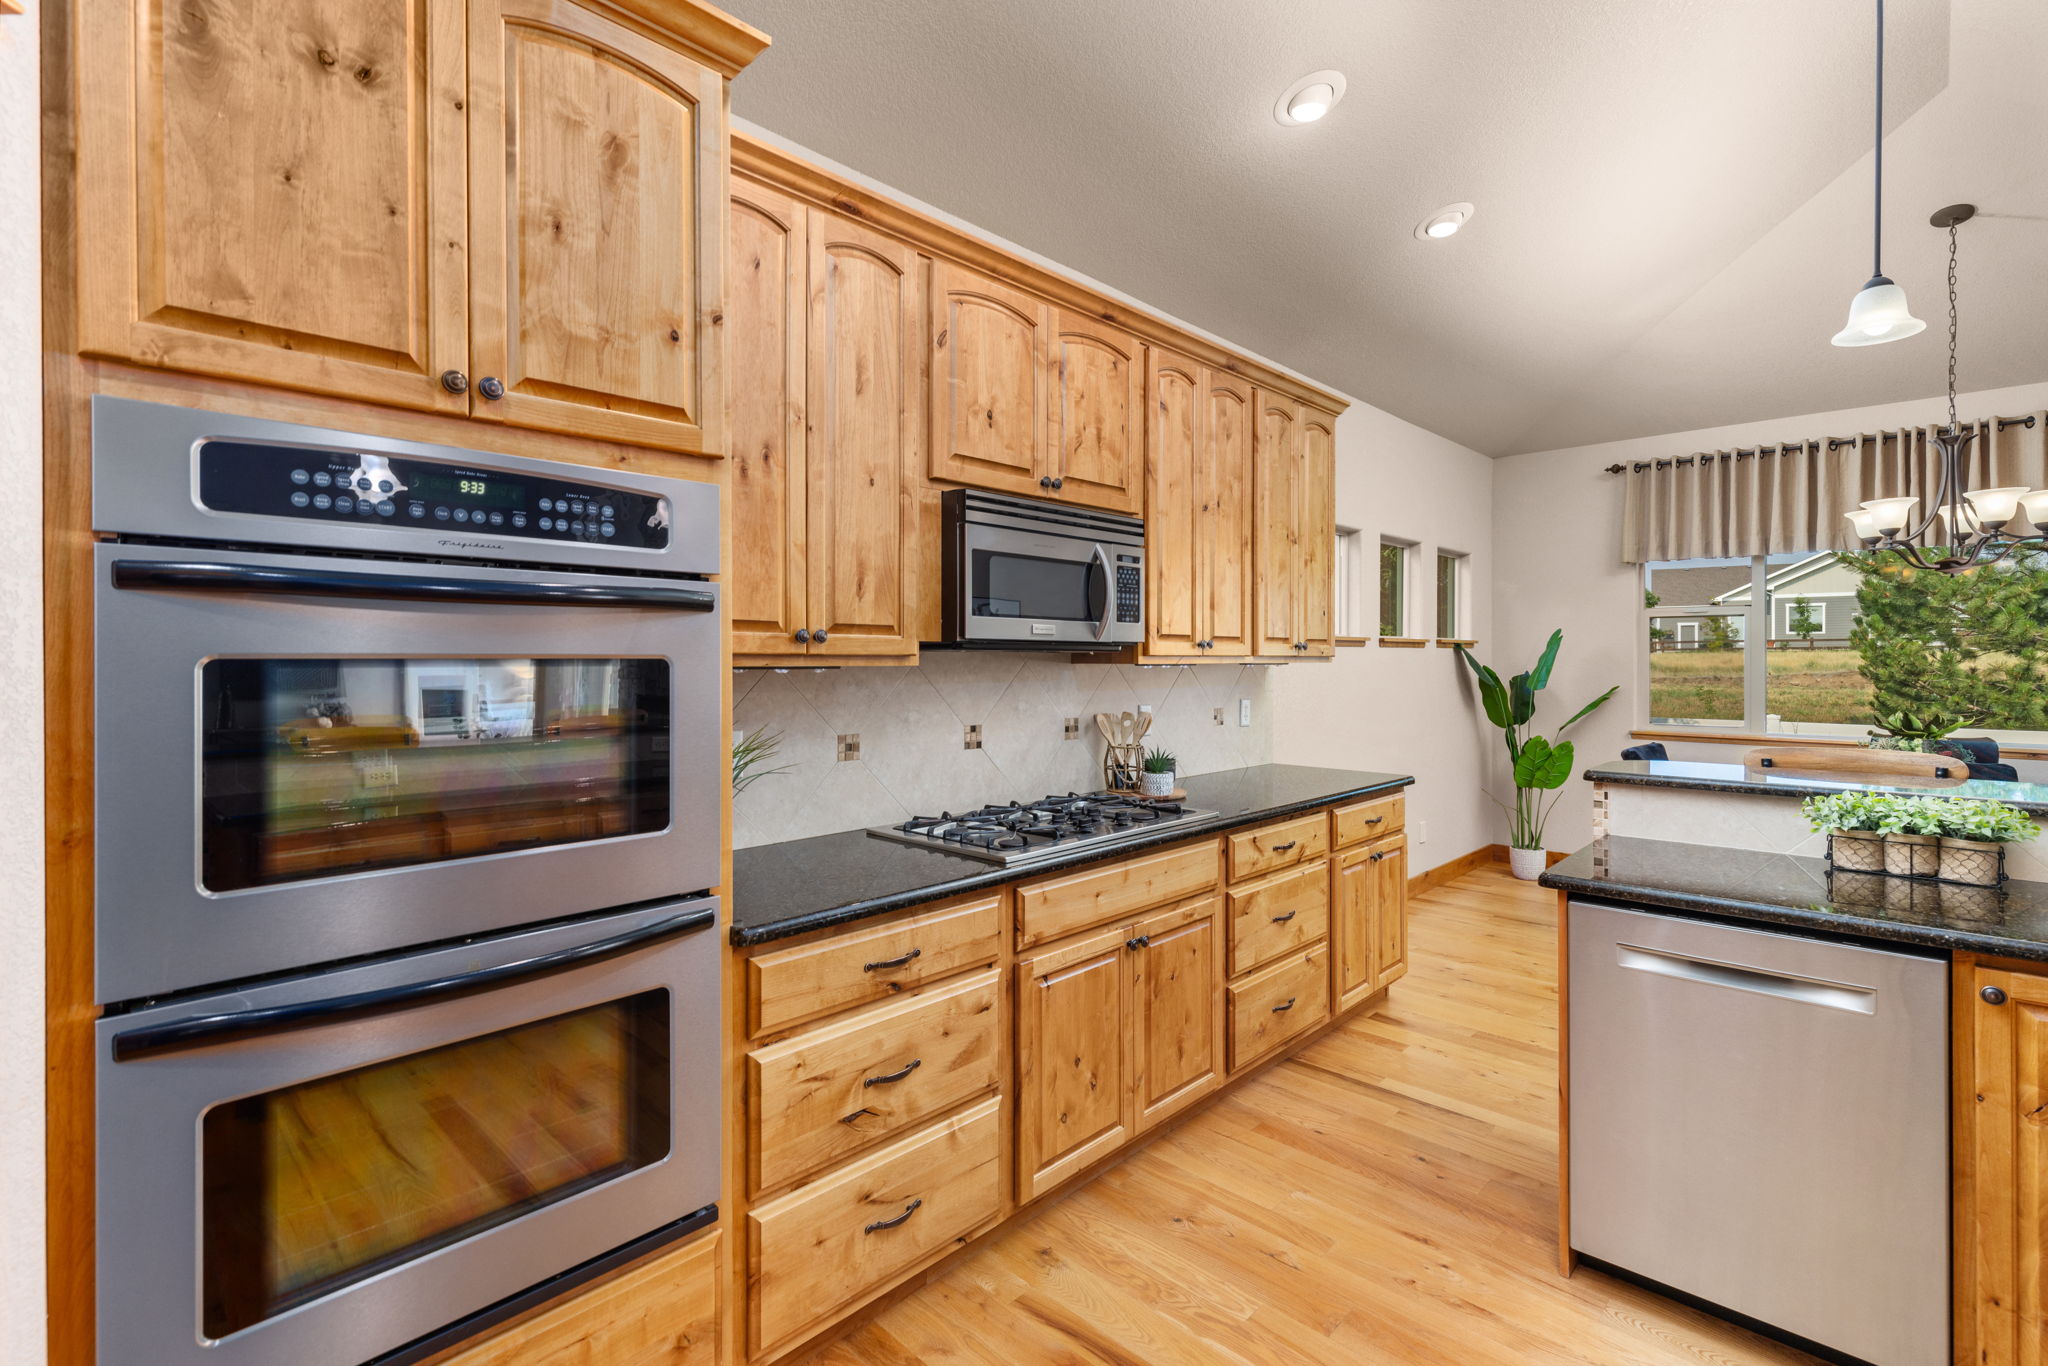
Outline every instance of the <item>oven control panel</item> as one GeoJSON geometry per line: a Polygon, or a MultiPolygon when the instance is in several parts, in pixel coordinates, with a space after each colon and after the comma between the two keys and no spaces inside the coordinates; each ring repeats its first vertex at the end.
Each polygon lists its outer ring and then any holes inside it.
{"type": "Polygon", "coordinates": [[[1117,607],[1117,622],[1122,623],[1142,623],[1141,565],[1137,556],[1118,553],[1116,557],[1117,607]]]}
{"type": "Polygon", "coordinates": [[[215,511],[324,522],[343,522],[446,535],[450,532],[656,550],[667,548],[671,533],[668,500],[640,492],[504,470],[368,453],[217,439],[202,443],[199,454],[199,497],[204,506],[215,511]]]}

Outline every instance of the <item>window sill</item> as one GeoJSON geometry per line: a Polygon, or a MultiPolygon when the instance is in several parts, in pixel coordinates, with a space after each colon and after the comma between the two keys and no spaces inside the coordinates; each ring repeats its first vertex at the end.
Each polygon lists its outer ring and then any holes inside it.
{"type": "Polygon", "coordinates": [[[1334,643],[1339,647],[1363,647],[1369,645],[1373,638],[1368,636],[1337,636],[1334,643]]]}
{"type": "Polygon", "coordinates": [[[1384,648],[1424,648],[1429,644],[1429,640],[1414,638],[1390,637],[1382,636],[1379,640],[1379,645],[1384,648]]]}
{"type": "MultiPolygon", "coordinates": [[[[1680,727],[1676,728],[1647,728],[1631,730],[1630,736],[1635,739],[1757,746],[1859,747],[1861,742],[1849,737],[1782,735],[1736,732],[1705,732],[1680,727]]],[[[2001,758],[2039,759],[2048,758],[2048,748],[2000,745],[2001,758]]]]}
{"type": "Polygon", "coordinates": [[[1460,647],[1470,648],[1475,647],[1478,642],[1474,639],[1446,638],[1438,638],[1435,642],[1438,648],[1449,649],[1460,647]]]}

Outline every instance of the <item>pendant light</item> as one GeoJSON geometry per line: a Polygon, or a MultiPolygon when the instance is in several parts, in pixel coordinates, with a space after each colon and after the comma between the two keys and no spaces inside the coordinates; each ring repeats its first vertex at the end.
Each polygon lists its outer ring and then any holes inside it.
{"type": "Polygon", "coordinates": [[[1884,0],[1876,0],[1877,29],[1876,62],[1875,200],[1873,230],[1873,267],[1872,276],[1852,300],[1845,328],[1831,339],[1836,347],[1866,346],[1903,339],[1921,333],[1927,324],[1911,314],[1903,289],[1883,274],[1881,263],[1882,223],[1882,168],[1883,146],[1884,0]]]}
{"type": "MultiPolygon", "coordinates": [[[[1957,414],[1957,228],[1976,214],[1975,205],[1957,203],[1935,212],[1929,223],[1949,233],[1948,300],[1949,304],[1948,423],[1933,436],[1941,457],[1940,483],[1929,511],[1915,523],[1918,497],[1882,498],[1864,502],[1860,511],[1846,514],[1865,549],[1894,551],[1915,568],[1956,576],[1999,561],[2021,549],[2048,546],[2048,491],[2019,486],[1964,491],[1964,453],[1980,431],[1993,430],[1991,421],[1963,425],[1957,414]],[[1924,544],[1939,523],[1939,544],[1924,544]]],[[[2014,420],[2032,426],[2032,417],[2014,420]]]]}

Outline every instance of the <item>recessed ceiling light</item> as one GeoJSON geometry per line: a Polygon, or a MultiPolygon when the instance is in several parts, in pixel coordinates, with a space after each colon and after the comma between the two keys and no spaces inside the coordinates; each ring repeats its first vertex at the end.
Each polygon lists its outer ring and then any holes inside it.
{"type": "Polygon", "coordinates": [[[1325,116],[1343,97],[1347,84],[1342,73],[1334,70],[1323,70],[1306,75],[1290,85],[1277,102],[1274,109],[1276,120],[1284,126],[1296,126],[1314,122],[1325,116]]]}
{"type": "Polygon", "coordinates": [[[1441,239],[1454,235],[1469,221],[1475,211],[1474,204],[1463,202],[1446,206],[1423,220],[1415,229],[1415,237],[1424,240],[1441,239]]]}

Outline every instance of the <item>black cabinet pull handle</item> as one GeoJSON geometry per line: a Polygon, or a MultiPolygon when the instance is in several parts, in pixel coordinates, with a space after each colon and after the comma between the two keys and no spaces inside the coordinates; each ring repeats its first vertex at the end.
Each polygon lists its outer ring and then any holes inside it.
{"type": "Polygon", "coordinates": [[[914,948],[907,953],[896,958],[867,963],[863,968],[864,972],[896,968],[904,966],[921,956],[921,949],[914,948]]]}
{"type": "Polygon", "coordinates": [[[1384,817],[1377,816],[1368,819],[1365,823],[1369,825],[1376,825],[1383,822],[1384,817]]]}
{"type": "Polygon", "coordinates": [[[811,632],[807,629],[798,629],[794,634],[794,639],[797,644],[808,644],[811,640],[811,632]]]}
{"type": "Polygon", "coordinates": [[[1136,951],[1148,947],[1151,941],[1148,935],[1139,935],[1126,941],[1127,950],[1136,951]]]}
{"type": "Polygon", "coordinates": [[[823,644],[827,642],[828,638],[827,632],[823,629],[819,629],[812,632],[812,643],[823,644]]]}
{"type": "Polygon", "coordinates": [[[487,400],[495,401],[502,398],[506,392],[501,380],[493,376],[485,376],[477,381],[477,390],[480,395],[487,400]]]}
{"type": "Polygon", "coordinates": [[[469,380],[464,372],[454,369],[443,371],[439,378],[442,387],[451,394],[463,394],[469,389],[469,380]]]}
{"type": "Polygon", "coordinates": [[[1297,998],[1290,998],[1283,1004],[1272,1008],[1272,1013],[1281,1013],[1290,1010],[1295,1006],[1297,998]]]}
{"type": "Polygon", "coordinates": [[[1378,863],[1388,856],[1388,851],[1378,851],[1370,855],[1368,861],[1374,863],[1378,863]]]}
{"type": "Polygon", "coordinates": [[[863,1107],[844,1117],[838,1122],[845,1124],[852,1124],[863,1116],[877,1113],[869,1107],[863,1107]]]}
{"type": "Polygon", "coordinates": [[[1290,921],[1298,915],[1298,911],[1291,911],[1286,914],[1272,917],[1272,923],[1281,924],[1290,921]]]}
{"type": "Polygon", "coordinates": [[[2007,993],[1997,986],[1985,986],[1980,993],[1981,998],[1987,1003],[1994,1006],[2002,1005],[2008,1000],[2007,993]]]}
{"type": "Polygon", "coordinates": [[[896,1072],[864,1078],[863,1084],[864,1088],[893,1083],[905,1079],[921,1066],[921,1059],[914,1059],[905,1066],[896,1072]]]}
{"type": "Polygon", "coordinates": [[[1292,849],[1297,845],[1298,841],[1291,840],[1287,842],[1272,846],[1272,853],[1285,852],[1292,849]]]}
{"type": "Polygon", "coordinates": [[[907,1222],[922,1205],[922,1198],[911,1201],[902,1214],[892,1219],[877,1221],[866,1225],[863,1232],[868,1234],[897,1227],[907,1222]]]}

